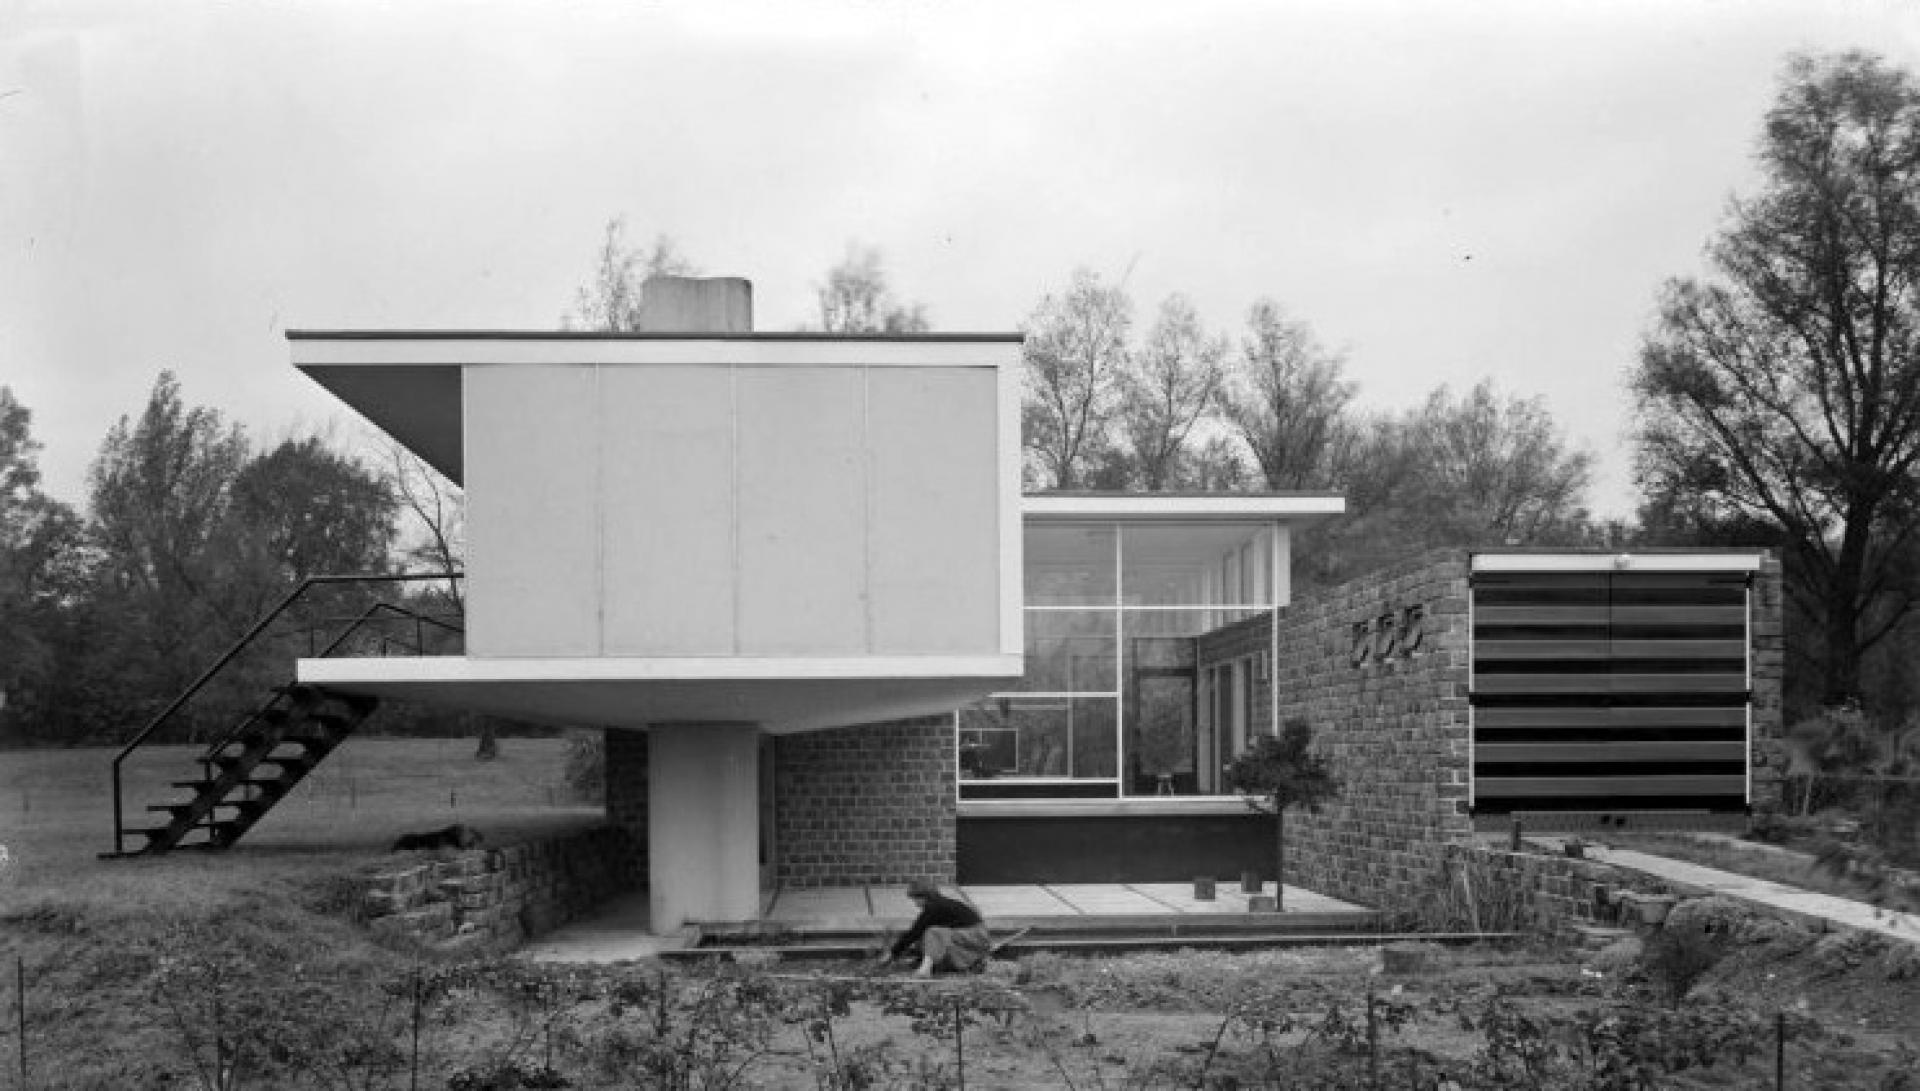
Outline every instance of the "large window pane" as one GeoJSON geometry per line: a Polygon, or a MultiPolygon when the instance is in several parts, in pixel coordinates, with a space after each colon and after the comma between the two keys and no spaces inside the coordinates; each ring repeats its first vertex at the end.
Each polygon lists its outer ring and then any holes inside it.
{"type": "Polygon", "coordinates": [[[1024,533],[1025,600],[1028,606],[1069,605],[1114,605],[1116,593],[1116,531],[1110,524],[1028,527],[1024,533]]]}
{"type": "Polygon", "coordinates": [[[1044,698],[1011,696],[988,700],[960,712],[960,773],[962,780],[975,781],[1021,778],[1113,778],[1116,770],[1115,703],[1113,698],[1044,698]]]}
{"type": "Polygon", "coordinates": [[[1178,523],[1124,528],[1122,535],[1121,593],[1126,605],[1271,605],[1275,583],[1272,577],[1273,530],[1258,525],[1207,523],[1178,523]]]}
{"type": "Polygon", "coordinates": [[[1026,672],[1017,688],[1027,692],[1069,693],[1113,693],[1116,689],[1116,662],[1117,647],[1116,616],[1112,610],[1030,610],[1025,613],[1026,672]]]}
{"type": "Polygon", "coordinates": [[[1129,609],[1122,614],[1125,765],[1121,788],[1126,795],[1209,795],[1226,793],[1219,770],[1252,734],[1264,730],[1257,722],[1256,687],[1266,687],[1270,678],[1270,629],[1251,621],[1271,614],[1263,610],[1169,610],[1129,609]]]}

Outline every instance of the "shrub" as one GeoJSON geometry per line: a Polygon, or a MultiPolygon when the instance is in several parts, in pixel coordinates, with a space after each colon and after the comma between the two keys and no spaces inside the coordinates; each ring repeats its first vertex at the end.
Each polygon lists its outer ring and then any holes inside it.
{"type": "Polygon", "coordinates": [[[1670,1006],[1677,1008],[1694,984],[1724,957],[1727,947],[1726,935],[1711,931],[1705,922],[1696,917],[1667,922],[1646,945],[1642,959],[1642,967],[1657,986],[1662,989],[1670,1006]]]}
{"type": "Polygon", "coordinates": [[[569,736],[568,753],[564,773],[565,784],[576,797],[589,802],[602,802],[605,796],[605,753],[603,736],[596,731],[569,736]]]}

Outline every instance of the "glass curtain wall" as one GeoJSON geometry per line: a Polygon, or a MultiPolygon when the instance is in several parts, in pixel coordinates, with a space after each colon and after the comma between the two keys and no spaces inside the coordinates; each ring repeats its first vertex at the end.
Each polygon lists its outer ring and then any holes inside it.
{"type": "Polygon", "coordinates": [[[1027,527],[1026,534],[1026,674],[1016,687],[960,712],[960,777],[962,799],[1116,798],[1121,796],[1226,794],[1220,770],[1251,736],[1269,730],[1271,702],[1256,697],[1271,676],[1269,628],[1251,623],[1276,607],[1276,527],[1260,524],[1078,522],[1027,527]]]}

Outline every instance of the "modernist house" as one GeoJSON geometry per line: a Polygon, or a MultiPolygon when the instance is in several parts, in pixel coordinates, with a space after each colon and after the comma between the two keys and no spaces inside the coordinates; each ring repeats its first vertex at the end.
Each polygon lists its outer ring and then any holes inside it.
{"type": "Polygon", "coordinates": [[[309,657],[296,667],[303,686],[355,700],[395,697],[606,731],[608,817],[631,832],[658,928],[756,917],[770,889],[948,877],[962,882],[1172,880],[1266,866],[1273,829],[1223,783],[1223,766],[1252,739],[1294,715],[1311,719],[1346,785],[1334,809],[1288,826],[1300,881],[1360,901],[1426,881],[1445,844],[1472,836],[1475,822],[1642,821],[1653,815],[1739,815],[1764,791],[1764,741],[1778,730],[1778,566],[1762,552],[1617,556],[1451,551],[1294,603],[1288,573],[1297,529],[1344,510],[1337,495],[1021,495],[1019,334],[852,336],[753,333],[746,281],[649,281],[642,333],[307,332],[289,334],[294,365],[466,489],[466,647],[455,657],[309,657]]]}

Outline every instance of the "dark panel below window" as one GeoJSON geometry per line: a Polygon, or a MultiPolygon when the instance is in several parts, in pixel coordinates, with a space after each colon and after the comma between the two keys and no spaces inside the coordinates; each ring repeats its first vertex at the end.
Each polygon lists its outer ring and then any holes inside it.
{"type": "Polygon", "coordinates": [[[1106,816],[960,817],[957,824],[958,879],[963,884],[1182,882],[1208,874],[1224,881],[1252,868],[1270,881],[1276,857],[1274,823],[1269,815],[1167,816],[1106,816]]]}

